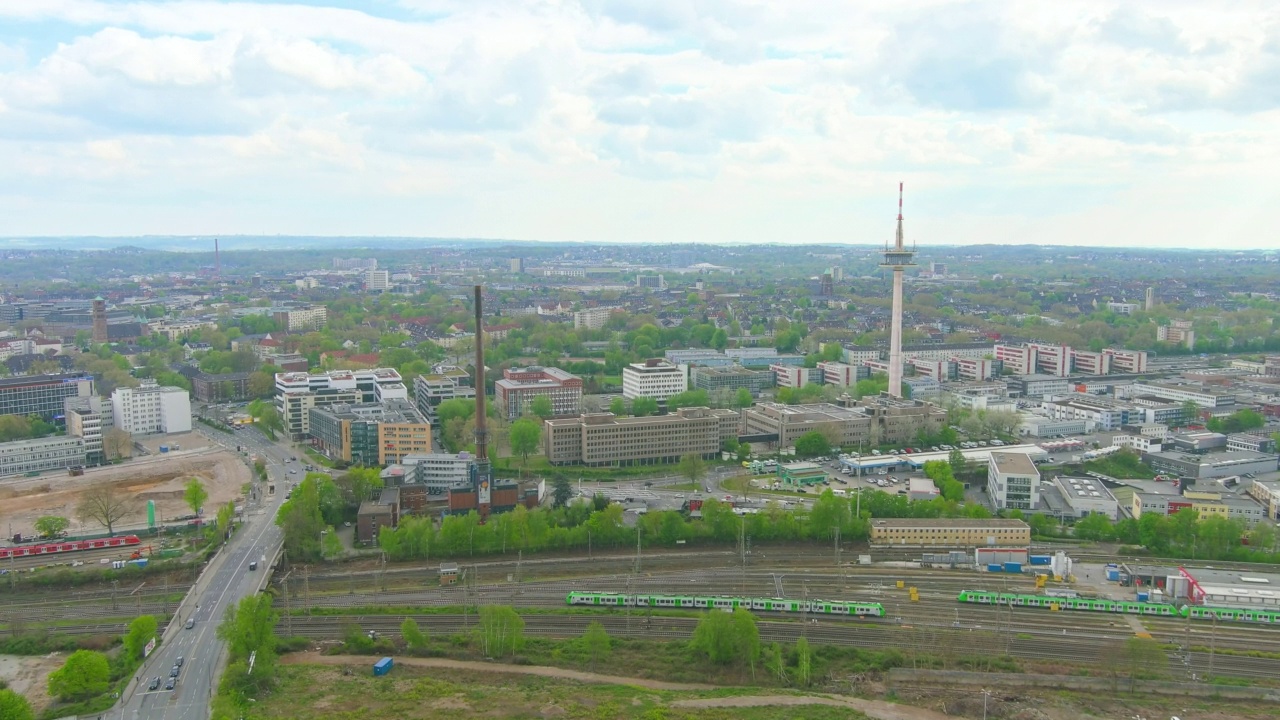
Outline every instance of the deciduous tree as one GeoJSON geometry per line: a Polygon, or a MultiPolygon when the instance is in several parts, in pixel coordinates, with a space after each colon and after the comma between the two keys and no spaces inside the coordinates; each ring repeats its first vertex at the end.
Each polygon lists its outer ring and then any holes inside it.
{"type": "Polygon", "coordinates": [[[146,646],[150,640],[156,637],[158,628],[158,622],[155,616],[149,615],[143,615],[134,619],[130,624],[122,642],[124,652],[126,657],[134,659],[142,658],[146,646]]]}
{"type": "Polygon", "coordinates": [[[108,659],[103,653],[87,650],[78,650],[70,655],[61,667],[48,675],[48,693],[65,701],[84,699],[105,693],[109,686],[110,667],[108,659]]]}
{"type": "Polygon", "coordinates": [[[419,650],[427,646],[428,639],[426,633],[421,630],[417,622],[412,618],[406,617],[401,626],[401,635],[407,647],[413,650],[419,650]]]}
{"type": "Polygon", "coordinates": [[[805,433],[798,438],[795,444],[797,457],[815,457],[829,454],[831,450],[830,444],[826,436],[821,432],[814,430],[805,433]]]}
{"type": "Polygon", "coordinates": [[[542,426],[540,421],[527,418],[522,418],[512,423],[509,436],[512,452],[521,457],[522,465],[526,465],[528,456],[536,451],[541,441],[542,426]]]}
{"type": "Polygon", "coordinates": [[[542,420],[551,419],[554,415],[554,408],[550,397],[546,395],[539,395],[534,397],[530,404],[530,413],[542,420]]]}
{"type": "Polygon", "coordinates": [[[596,621],[592,621],[588,625],[581,639],[583,648],[589,659],[590,666],[593,672],[599,662],[608,658],[611,651],[611,639],[607,631],[602,624],[596,621]]]}
{"type": "Polygon", "coordinates": [[[232,662],[246,662],[252,654],[254,659],[252,669],[245,678],[248,684],[260,687],[270,682],[274,674],[276,662],[276,638],[274,628],[279,616],[272,606],[272,596],[267,594],[245,596],[237,604],[228,606],[222,622],[217,629],[217,636],[227,642],[232,662]]]}
{"type": "Polygon", "coordinates": [[[92,487],[84,493],[77,509],[78,516],[84,521],[95,521],[107,529],[109,535],[114,535],[114,526],[132,510],[134,504],[132,498],[122,494],[118,494],[109,486],[92,487]]]}
{"type": "Polygon", "coordinates": [[[192,478],[186,483],[183,498],[194,514],[199,514],[203,507],[209,495],[202,482],[197,478],[192,478]]]}
{"type": "Polygon", "coordinates": [[[690,453],[682,456],[679,462],[678,469],[679,473],[691,483],[696,484],[706,475],[706,464],[700,456],[694,453],[690,453]]]}
{"type": "Polygon", "coordinates": [[[66,531],[69,526],[69,519],[58,516],[42,516],[35,521],[34,526],[36,530],[42,537],[49,538],[55,538],[59,537],[66,531]]]}
{"type": "Polygon", "coordinates": [[[35,716],[30,704],[24,697],[9,688],[0,689],[0,720],[34,720],[35,716]]]}
{"type": "Polygon", "coordinates": [[[524,645],[524,621],[513,608],[506,606],[487,605],[480,608],[478,632],[482,651],[487,657],[500,657],[508,654],[513,655],[524,645]]]}

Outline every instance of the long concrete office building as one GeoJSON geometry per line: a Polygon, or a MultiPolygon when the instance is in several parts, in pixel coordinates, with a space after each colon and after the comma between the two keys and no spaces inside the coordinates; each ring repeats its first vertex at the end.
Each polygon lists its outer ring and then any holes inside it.
{"type": "Polygon", "coordinates": [[[70,397],[88,397],[94,395],[94,381],[90,374],[76,373],[37,375],[0,379],[0,415],[38,415],[47,421],[63,416],[64,399],[70,397]]]}
{"type": "Polygon", "coordinates": [[[656,464],[675,462],[688,453],[710,459],[718,456],[724,439],[737,437],[739,414],[733,410],[687,407],[667,415],[640,417],[618,417],[610,413],[585,414],[577,418],[547,420],[544,425],[544,453],[551,464],[615,465],[656,464]]]}

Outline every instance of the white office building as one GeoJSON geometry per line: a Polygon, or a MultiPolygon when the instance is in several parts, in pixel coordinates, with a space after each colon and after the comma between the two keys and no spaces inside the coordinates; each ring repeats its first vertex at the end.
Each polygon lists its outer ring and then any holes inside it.
{"type": "Polygon", "coordinates": [[[382,270],[367,270],[364,275],[365,290],[372,292],[385,292],[391,289],[390,271],[382,270]]]}
{"type": "Polygon", "coordinates": [[[623,368],[622,378],[623,382],[623,396],[628,399],[646,397],[661,401],[680,393],[685,392],[688,388],[687,366],[674,364],[662,359],[650,359],[640,363],[632,363],[623,368]]]}
{"type": "Polygon", "coordinates": [[[144,380],[139,388],[118,388],[112,393],[111,401],[114,425],[133,435],[167,434],[189,432],[192,428],[190,398],[187,391],[178,387],[161,387],[151,380],[144,380]]]}
{"type": "Polygon", "coordinates": [[[1029,511],[1037,507],[1040,502],[1040,475],[1029,455],[1023,453],[1005,452],[991,452],[988,469],[988,495],[997,510],[1014,509],[1029,511]]]}

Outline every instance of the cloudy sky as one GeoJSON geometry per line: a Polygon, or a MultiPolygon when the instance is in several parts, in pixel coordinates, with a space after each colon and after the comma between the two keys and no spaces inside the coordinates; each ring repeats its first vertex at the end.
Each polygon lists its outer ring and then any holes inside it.
{"type": "Polygon", "coordinates": [[[0,235],[265,234],[391,235],[625,242],[881,242],[892,237],[898,181],[905,181],[908,237],[921,244],[1014,243],[1194,247],[1280,247],[1280,4],[1270,0],[983,2],[820,0],[350,0],[219,2],[0,0],[0,228],[0,235]]]}

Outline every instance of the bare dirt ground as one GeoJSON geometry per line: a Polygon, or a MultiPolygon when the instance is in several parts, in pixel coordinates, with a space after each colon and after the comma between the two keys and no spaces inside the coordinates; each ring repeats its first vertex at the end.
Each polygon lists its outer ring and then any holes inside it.
{"type": "Polygon", "coordinates": [[[209,496],[205,507],[213,508],[240,497],[243,485],[251,480],[250,470],[235,453],[219,449],[195,433],[163,439],[181,444],[182,452],[147,456],[133,459],[120,465],[88,469],[80,478],[51,472],[32,478],[10,478],[0,482],[0,531],[25,534],[34,533],[34,520],[45,515],[63,516],[70,520],[69,534],[102,532],[103,528],[93,521],[83,522],[78,518],[76,509],[82,494],[87,489],[108,485],[133,499],[135,508],[116,530],[145,527],[147,500],[155,500],[157,521],[191,513],[183,498],[184,486],[190,478],[202,479],[209,496]]]}
{"type": "Polygon", "coordinates": [[[65,659],[62,653],[54,653],[46,656],[12,656],[0,655],[0,679],[4,679],[12,690],[26,697],[31,704],[38,716],[52,700],[46,692],[48,675],[61,666],[65,659]]]}

